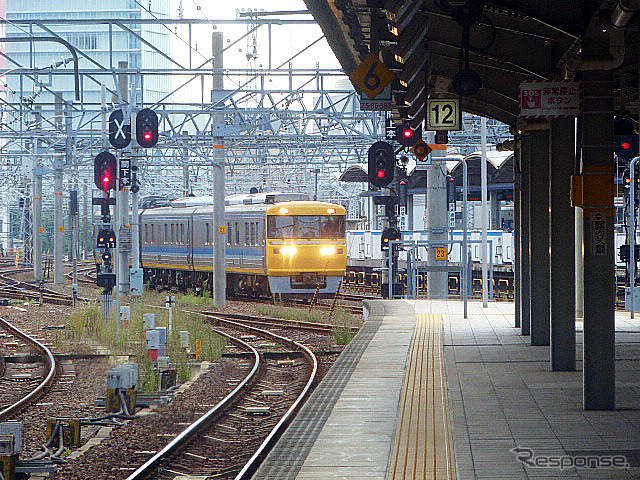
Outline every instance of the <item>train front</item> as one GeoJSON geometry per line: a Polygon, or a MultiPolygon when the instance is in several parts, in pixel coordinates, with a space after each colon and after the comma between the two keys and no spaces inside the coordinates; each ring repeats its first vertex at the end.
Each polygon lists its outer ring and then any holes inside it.
{"type": "Polygon", "coordinates": [[[276,204],[267,210],[267,270],[271,293],[288,297],[308,297],[316,293],[321,296],[329,296],[335,293],[345,273],[347,260],[346,235],[346,209],[340,205],[322,202],[299,201],[276,204]]]}

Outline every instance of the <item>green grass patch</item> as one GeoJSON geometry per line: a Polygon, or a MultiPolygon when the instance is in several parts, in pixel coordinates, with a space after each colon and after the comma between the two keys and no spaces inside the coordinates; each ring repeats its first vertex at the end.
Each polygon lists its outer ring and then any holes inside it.
{"type": "Polygon", "coordinates": [[[276,318],[280,318],[288,320],[295,320],[318,323],[327,323],[327,317],[325,312],[317,311],[311,311],[304,309],[274,305],[258,305],[257,310],[259,314],[276,318]]]}
{"type": "Polygon", "coordinates": [[[352,327],[361,327],[363,323],[362,319],[350,313],[344,309],[337,307],[334,312],[334,323],[333,336],[337,345],[347,345],[357,333],[352,330],[352,327]]]}
{"type": "Polygon", "coordinates": [[[356,334],[352,331],[352,327],[361,327],[363,322],[361,318],[340,307],[336,307],[331,318],[328,318],[328,312],[324,311],[316,311],[291,307],[286,307],[279,305],[260,305],[256,308],[259,314],[271,317],[310,322],[315,323],[333,323],[335,326],[333,330],[333,338],[336,344],[341,345],[347,345],[356,334]]]}
{"type": "MultiPolygon", "coordinates": [[[[154,370],[146,348],[146,337],[143,321],[143,313],[155,313],[157,327],[169,327],[169,311],[165,308],[157,308],[164,306],[165,296],[151,291],[138,298],[132,298],[130,303],[123,303],[131,306],[131,321],[127,324],[121,321],[119,337],[117,331],[117,318],[115,310],[107,319],[102,319],[102,305],[92,304],[80,307],[65,319],[65,329],[56,332],[60,340],[66,340],[80,343],[92,340],[118,355],[129,355],[139,365],[140,381],[139,390],[147,392],[158,390],[158,373],[154,370]]],[[[190,352],[195,352],[196,339],[202,342],[201,359],[213,362],[219,360],[226,344],[226,339],[213,332],[209,325],[203,323],[199,315],[183,311],[181,307],[188,307],[195,304],[201,305],[210,304],[214,307],[210,300],[188,295],[177,297],[178,305],[172,310],[172,329],[168,339],[167,352],[171,359],[171,363],[176,365],[178,381],[182,383],[191,377],[192,369],[190,364],[194,359],[180,346],[180,331],[190,331],[190,352]]]]}

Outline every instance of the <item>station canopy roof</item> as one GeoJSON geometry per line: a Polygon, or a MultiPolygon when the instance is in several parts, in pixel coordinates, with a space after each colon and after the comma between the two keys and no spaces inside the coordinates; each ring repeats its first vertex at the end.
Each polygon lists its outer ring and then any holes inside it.
{"type": "Polygon", "coordinates": [[[574,79],[581,69],[612,69],[617,83],[615,90],[617,110],[638,111],[637,50],[638,41],[636,12],[640,7],[638,0],[600,1],[574,0],[502,0],[489,2],[482,0],[305,0],[307,7],[321,27],[332,49],[347,74],[351,74],[371,52],[380,52],[380,57],[396,76],[393,85],[393,117],[396,124],[406,119],[416,126],[424,119],[426,95],[450,96],[465,91],[476,91],[460,98],[463,111],[496,119],[512,126],[516,125],[519,112],[519,85],[523,81],[574,79]],[[584,46],[600,45],[599,58],[582,57],[584,46]],[[624,41],[623,51],[619,48],[621,37],[624,41]]]}

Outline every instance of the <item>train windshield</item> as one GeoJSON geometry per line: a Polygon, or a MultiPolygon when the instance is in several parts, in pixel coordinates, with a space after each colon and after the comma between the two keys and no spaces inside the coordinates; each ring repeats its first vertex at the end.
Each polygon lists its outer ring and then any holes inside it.
{"type": "Polygon", "coordinates": [[[342,215],[302,215],[280,216],[273,215],[268,217],[267,233],[268,238],[287,239],[294,239],[298,238],[309,239],[320,239],[345,238],[345,217],[342,215]]]}

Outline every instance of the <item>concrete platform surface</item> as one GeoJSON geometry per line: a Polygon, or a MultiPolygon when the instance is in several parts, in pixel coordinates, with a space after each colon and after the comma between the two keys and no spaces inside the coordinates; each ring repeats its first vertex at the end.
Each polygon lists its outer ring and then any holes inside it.
{"type": "Polygon", "coordinates": [[[461,480],[482,479],[534,480],[539,479],[640,479],[640,321],[623,312],[616,314],[616,411],[584,411],[582,407],[582,335],[580,321],[576,326],[578,363],[576,372],[550,372],[549,347],[531,346],[529,337],[522,336],[514,326],[514,303],[490,303],[487,309],[478,302],[468,303],[468,319],[463,319],[463,303],[454,300],[368,301],[370,318],[322,381],[253,478],[286,480],[291,479],[317,480],[330,479],[387,480],[394,437],[399,430],[398,423],[403,385],[410,355],[409,351],[418,315],[438,314],[442,316],[445,369],[453,437],[457,478],[461,480]]]}
{"type": "Polygon", "coordinates": [[[548,347],[530,346],[528,337],[519,335],[519,329],[514,328],[514,303],[491,303],[485,310],[480,302],[470,302],[468,319],[463,319],[461,302],[445,301],[419,301],[415,303],[416,311],[442,314],[445,321],[445,357],[451,409],[453,417],[454,443],[459,479],[640,479],[640,321],[631,319],[629,313],[621,312],[616,313],[616,411],[584,411],[582,407],[582,323],[577,321],[577,372],[550,372],[548,347]]]}

